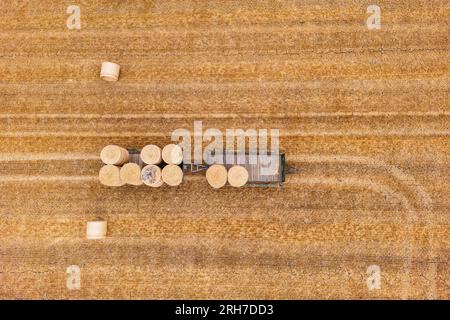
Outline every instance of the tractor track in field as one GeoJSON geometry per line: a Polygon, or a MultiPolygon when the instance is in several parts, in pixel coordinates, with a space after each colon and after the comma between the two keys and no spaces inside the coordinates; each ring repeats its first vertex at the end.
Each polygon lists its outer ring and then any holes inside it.
{"type": "Polygon", "coordinates": [[[382,11],[382,30],[366,30],[367,3],[318,0],[246,3],[185,1],[123,2],[113,5],[108,0],[81,3],[81,30],[66,29],[66,8],[50,0],[0,3],[0,166],[0,299],[160,298],[259,299],[335,298],[340,299],[449,298],[450,185],[450,131],[449,6],[444,0],[379,2],[382,11]],[[203,174],[187,176],[182,186],[154,188],[129,186],[109,188],[98,183],[99,152],[107,143],[138,148],[150,143],[162,146],[169,142],[172,130],[180,128],[192,129],[195,120],[203,121],[203,129],[280,129],[280,145],[291,171],[282,188],[210,189],[203,174]],[[86,222],[99,217],[108,220],[108,237],[102,241],[86,240],[86,222]],[[121,64],[120,81],[109,84],[99,79],[99,65],[105,59],[121,64]],[[66,269],[73,264],[81,268],[81,289],[68,290],[66,269]],[[381,289],[369,290],[366,282],[370,264],[381,268],[381,289]]]}

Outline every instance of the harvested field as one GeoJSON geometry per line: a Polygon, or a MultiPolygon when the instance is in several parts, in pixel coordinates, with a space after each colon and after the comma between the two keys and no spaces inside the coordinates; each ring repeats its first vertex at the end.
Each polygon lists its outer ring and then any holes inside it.
{"type": "Polygon", "coordinates": [[[0,10],[0,298],[5,299],[256,299],[348,298],[359,299],[450,299],[450,22],[450,3],[443,0],[375,1],[381,8],[381,30],[367,30],[367,1],[308,0],[290,1],[202,1],[188,0],[140,1],[22,1],[2,0],[0,10]],[[100,151],[107,143],[139,148],[149,143],[162,146],[170,142],[170,135],[175,128],[192,129],[194,120],[203,120],[203,128],[280,129],[280,144],[289,165],[295,168],[281,188],[210,188],[204,175],[188,175],[182,186],[155,188],[129,186],[109,188],[99,184],[100,151]],[[100,216],[108,221],[108,237],[103,240],[86,240],[86,222],[100,216]],[[112,84],[99,79],[100,65],[106,60],[121,64],[120,80],[112,84]],[[80,6],[81,30],[67,29],[68,5],[80,6]],[[68,288],[66,269],[73,264],[80,267],[80,288],[68,288]],[[380,285],[375,288],[366,283],[374,276],[367,269],[374,264],[380,268],[380,285]]]}

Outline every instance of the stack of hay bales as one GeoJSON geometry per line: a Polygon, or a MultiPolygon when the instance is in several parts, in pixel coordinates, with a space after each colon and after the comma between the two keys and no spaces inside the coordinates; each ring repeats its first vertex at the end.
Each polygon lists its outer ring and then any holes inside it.
{"type": "MultiPolygon", "coordinates": [[[[153,144],[148,144],[139,152],[134,152],[130,153],[127,149],[116,145],[109,145],[104,147],[100,153],[100,157],[104,164],[99,173],[99,180],[104,185],[114,187],[122,186],[126,184],[136,186],[145,185],[155,188],[163,186],[165,184],[169,186],[179,186],[183,181],[184,174],[181,165],[183,162],[183,150],[179,145],[173,144],[166,145],[163,149],[153,144]]],[[[249,176],[249,172],[244,166],[238,165],[234,165],[228,169],[222,164],[214,164],[209,166],[206,172],[206,179],[210,186],[216,189],[221,188],[228,184],[233,187],[242,187],[248,182],[249,176]]]]}
{"type": "Polygon", "coordinates": [[[141,178],[145,185],[152,187],[161,187],[163,184],[162,178],[161,169],[158,165],[160,165],[162,161],[162,153],[161,148],[155,145],[150,144],[145,146],[141,151],[140,156],[141,160],[147,165],[141,170],[141,178]]]}
{"type": "Polygon", "coordinates": [[[108,145],[101,150],[100,156],[101,160],[105,165],[100,169],[99,174],[99,179],[102,184],[107,186],[116,187],[124,185],[125,183],[122,179],[120,173],[120,166],[129,161],[129,153],[126,149],[116,145],[108,145]]]}
{"type": "Polygon", "coordinates": [[[180,146],[173,144],[168,144],[163,148],[162,153],[162,158],[167,165],[162,169],[162,180],[170,186],[176,186],[182,183],[183,177],[183,172],[179,165],[183,162],[183,152],[180,146]]]}
{"type": "Polygon", "coordinates": [[[181,184],[183,180],[183,172],[180,166],[183,161],[183,153],[180,145],[170,144],[166,145],[163,149],[153,144],[148,144],[138,153],[131,153],[126,149],[116,145],[109,145],[104,147],[100,153],[100,157],[104,165],[100,170],[99,175],[99,179],[102,184],[106,186],[115,187],[122,186],[126,184],[138,186],[144,184],[151,187],[161,187],[164,183],[170,186],[177,186],[181,184]]]}
{"type": "Polygon", "coordinates": [[[228,171],[224,165],[220,164],[213,164],[207,169],[206,174],[206,178],[211,187],[216,189],[221,188],[227,184],[227,181],[230,186],[236,187],[240,187],[244,186],[247,182],[249,177],[249,173],[245,167],[239,165],[235,165],[231,167],[228,171]]]}

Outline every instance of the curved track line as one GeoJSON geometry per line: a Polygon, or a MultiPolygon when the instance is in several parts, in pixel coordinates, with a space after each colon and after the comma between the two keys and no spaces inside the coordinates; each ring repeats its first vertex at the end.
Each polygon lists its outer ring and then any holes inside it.
{"type": "Polygon", "coordinates": [[[325,162],[334,163],[350,163],[384,169],[384,170],[403,183],[408,189],[412,190],[420,200],[420,204],[424,206],[427,209],[432,209],[432,202],[431,198],[421,185],[420,186],[412,176],[405,173],[394,165],[390,165],[379,159],[361,156],[341,155],[315,155],[301,154],[299,155],[291,155],[287,157],[287,161],[306,162],[321,163],[325,162]]]}
{"type": "MultiPolygon", "coordinates": [[[[383,161],[378,159],[359,156],[335,155],[336,156],[318,155],[295,155],[288,158],[301,162],[315,162],[320,163],[324,162],[337,163],[351,163],[385,169],[391,175],[411,190],[412,188],[408,182],[412,182],[416,188],[412,189],[420,200],[420,204],[428,210],[432,210],[432,202],[431,198],[422,186],[418,185],[413,177],[405,173],[396,166],[388,164],[383,161]]],[[[437,269],[435,265],[431,264],[428,270],[428,275],[430,278],[430,287],[428,293],[428,298],[432,299],[436,299],[436,287],[437,269]]],[[[402,201],[404,203],[408,216],[408,223],[407,228],[408,232],[412,237],[413,233],[412,228],[412,223],[417,215],[417,211],[413,210],[408,200],[405,196],[401,195],[402,201]]],[[[409,253],[406,267],[408,282],[406,286],[407,290],[403,292],[403,298],[408,298],[410,287],[410,271],[412,264],[412,254],[413,250],[411,243],[408,246],[409,253]]],[[[380,185],[371,185],[372,181],[369,181],[369,185],[365,186],[371,188],[375,191],[379,188],[385,188],[380,185]]],[[[430,244],[430,250],[428,253],[428,259],[434,256],[433,244],[430,244]]],[[[349,180],[349,182],[358,184],[358,181],[349,180]]],[[[393,192],[389,189],[382,189],[386,191],[393,192]]],[[[339,180],[335,181],[331,181],[339,184],[339,180]]],[[[363,187],[364,183],[359,185],[363,187]]]]}
{"type": "MultiPolygon", "coordinates": [[[[408,199],[403,195],[398,193],[386,186],[372,181],[368,179],[350,178],[310,178],[312,177],[304,178],[291,177],[290,181],[299,184],[305,184],[309,185],[313,184],[323,184],[337,186],[357,187],[367,189],[385,196],[387,195],[396,197],[402,204],[410,216],[415,215],[408,199]]],[[[406,260],[404,264],[406,272],[405,271],[403,282],[402,299],[408,299],[411,288],[411,279],[410,275],[412,264],[412,253],[413,249],[410,241],[407,246],[406,260]]],[[[413,232],[411,223],[409,223],[407,229],[410,237],[413,236],[413,232]]]]}
{"type": "MultiPolygon", "coordinates": [[[[421,204],[424,204],[427,208],[431,208],[431,200],[428,194],[415,182],[414,178],[406,174],[396,166],[387,164],[383,161],[371,158],[355,156],[334,156],[312,155],[294,155],[287,159],[302,162],[336,162],[347,163],[347,162],[379,168],[383,168],[394,177],[403,183],[412,181],[415,185],[416,189],[416,195],[421,198],[421,204]]],[[[396,197],[404,207],[408,213],[409,222],[407,228],[410,237],[413,235],[412,224],[412,219],[416,215],[407,197],[391,189],[386,186],[367,179],[351,178],[317,178],[292,176],[288,178],[288,182],[299,184],[323,184],[364,188],[383,195],[387,195],[396,197]]],[[[35,176],[14,175],[10,176],[0,176],[0,182],[30,182],[53,181],[78,182],[89,182],[98,180],[98,176],[35,176]]],[[[410,242],[407,248],[410,253],[406,255],[405,270],[402,298],[408,298],[410,290],[410,275],[412,263],[412,245],[410,242]]],[[[26,159],[35,158],[45,160],[45,157],[55,160],[79,158],[84,154],[51,154],[50,156],[43,154],[34,155],[30,154],[15,154],[15,159],[26,159]]],[[[435,297],[436,267],[431,265],[429,272],[432,278],[429,297],[435,297]]],[[[87,154],[93,159],[99,159],[91,154],[87,154]]],[[[409,189],[410,184],[406,184],[409,189]]]]}

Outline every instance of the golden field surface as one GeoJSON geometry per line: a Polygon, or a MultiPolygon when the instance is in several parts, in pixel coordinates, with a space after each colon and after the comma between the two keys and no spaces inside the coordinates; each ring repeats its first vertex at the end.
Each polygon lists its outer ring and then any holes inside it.
{"type": "Polygon", "coordinates": [[[191,0],[129,1],[22,1],[2,0],[0,10],[0,299],[304,299],[390,299],[399,298],[450,299],[450,35],[450,2],[442,0],[417,1],[306,0],[290,1],[195,1],[191,0]],[[289,166],[295,168],[281,188],[210,188],[203,174],[187,176],[182,186],[154,188],[127,186],[114,189],[98,183],[99,152],[107,143],[136,148],[151,143],[164,146],[175,128],[192,129],[194,120],[202,120],[204,128],[280,129],[280,144],[289,166]],[[108,237],[103,240],[86,240],[86,222],[98,217],[108,220],[108,237]],[[120,81],[111,84],[98,78],[102,61],[112,61],[121,65],[120,81]],[[381,6],[381,30],[368,30],[366,23],[369,4],[381,6]],[[74,4],[80,6],[81,30],[67,28],[67,7],[74,4]],[[80,288],[72,291],[67,285],[67,268],[73,264],[80,267],[80,288]],[[369,265],[380,266],[380,287],[368,287],[369,265]]]}

